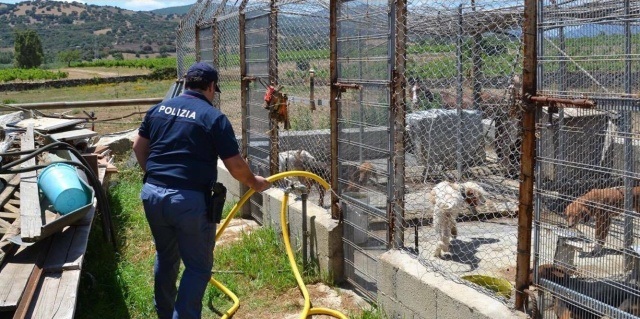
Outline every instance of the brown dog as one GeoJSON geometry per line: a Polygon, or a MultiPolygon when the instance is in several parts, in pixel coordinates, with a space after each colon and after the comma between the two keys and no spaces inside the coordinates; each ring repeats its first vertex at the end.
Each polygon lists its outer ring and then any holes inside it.
{"type": "MultiPolygon", "coordinates": [[[[566,207],[565,212],[568,221],[569,227],[574,227],[578,222],[587,221],[591,218],[595,218],[595,236],[597,241],[596,245],[590,255],[599,255],[601,252],[610,228],[611,223],[613,218],[619,214],[618,209],[624,208],[624,188],[607,188],[603,189],[593,189],[579,197],[566,207]]],[[[639,203],[640,191],[640,186],[633,188],[633,206],[635,211],[640,211],[639,203]]]]}
{"type": "MultiPolygon", "coordinates": [[[[548,280],[576,292],[635,315],[638,308],[638,302],[640,299],[637,295],[639,287],[635,285],[618,282],[594,282],[590,280],[574,277],[575,273],[561,266],[557,265],[546,264],[538,266],[538,278],[548,280]]],[[[563,298],[554,298],[554,311],[558,319],[601,319],[606,318],[585,307],[575,304],[563,298]]],[[[531,271],[529,279],[531,285],[533,282],[533,274],[531,271]]]]}

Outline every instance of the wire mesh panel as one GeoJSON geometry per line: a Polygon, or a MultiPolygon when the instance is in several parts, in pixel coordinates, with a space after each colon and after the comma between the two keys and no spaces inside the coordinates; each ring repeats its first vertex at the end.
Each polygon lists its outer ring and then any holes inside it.
{"type": "MultiPolygon", "coordinates": [[[[246,68],[247,76],[256,78],[249,87],[247,103],[247,116],[246,120],[248,147],[248,159],[253,170],[269,177],[270,143],[269,136],[270,126],[268,113],[263,106],[264,100],[264,87],[259,83],[270,83],[269,75],[270,17],[268,10],[255,9],[246,13],[246,19],[244,32],[245,42],[246,68]]],[[[251,197],[251,214],[257,221],[262,222],[262,196],[258,195],[251,197]]]]}
{"type": "MultiPolygon", "coordinates": [[[[310,171],[329,181],[330,151],[329,74],[329,18],[328,1],[281,1],[277,3],[278,10],[277,29],[278,49],[277,54],[278,84],[283,86],[282,90],[288,97],[288,113],[290,128],[279,132],[279,151],[284,162],[279,163],[282,170],[305,170],[310,171]]],[[[310,191],[310,201],[326,207],[330,204],[323,190],[303,179],[310,191]]]]}
{"type": "Polygon", "coordinates": [[[523,3],[519,1],[486,0],[482,1],[436,1],[410,0],[408,4],[405,77],[407,82],[406,96],[397,97],[406,100],[405,179],[403,223],[404,245],[423,265],[452,280],[468,284],[506,302],[514,296],[513,291],[501,288],[515,282],[520,145],[519,109],[516,102],[519,98],[521,66],[523,3]]]}
{"type": "Polygon", "coordinates": [[[339,1],[337,21],[337,64],[338,82],[347,85],[352,84],[351,89],[345,89],[338,100],[338,160],[339,184],[344,222],[344,237],[345,275],[349,281],[371,296],[376,294],[377,257],[387,249],[388,227],[387,204],[390,188],[389,177],[390,157],[390,92],[391,22],[390,18],[391,10],[388,1],[368,1],[339,1]]]}
{"type": "Polygon", "coordinates": [[[209,27],[200,28],[195,32],[197,32],[198,46],[199,50],[198,54],[199,56],[198,61],[205,62],[210,63],[208,64],[214,65],[214,58],[213,45],[214,31],[213,27],[209,26],[209,27]]]}
{"type": "Polygon", "coordinates": [[[216,21],[214,27],[214,42],[217,38],[217,47],[214,43],[214,60],[213,64],[217,66],[219,72],[221,84],[220,105],[221,109],[227,116],[230,120],[234,128],[237,137],[241,136],[242,121],[241,110],[243,106],[241,102],[240,71],[240,63],[239,18],[239,13],[238,8],[231,7],[228,11],[220,12],[220,15],[216,17],[216,21]]]}
{"type": "Polygon", "coordinates": [[[210,1],[200,0],[192,6],[186,17],[181,22],[176,36],[177,56],[177,66],[178,78],[182,78],[190,65],[197,61],[196,29],[197,24],[203,13],[207,11],[210,1]]]}
{"type": "Polygon", "coordinates": [[[539,111],[537,125],[538,142],[537,154],[535,239],[535,273],[540,292],[538,298],[541,315],[545,318],[556,318],[562,310],[575,318],[636,318],[639,314],[640,290],[638,286],[638,242],[638,211],[637,200],[640,193],[637,158],[640,133],[638,123],[639,59],[640,4],[636,1],[612,1],[543,1],[539,16],[538,51],[538,95],[571,99],[586,98],[596,102],[596,107],[585,109],[545,107],[539,111]]]}

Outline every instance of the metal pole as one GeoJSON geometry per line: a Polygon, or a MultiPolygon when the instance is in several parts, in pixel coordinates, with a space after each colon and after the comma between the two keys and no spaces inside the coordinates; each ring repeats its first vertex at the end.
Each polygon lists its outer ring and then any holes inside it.
{"type": "Polygon", "coordinates": [[[316,110],[315,99],[314,93],[315,89],[315,70],[311,68],[309,71],[309,75],[310,95],[310,110],[312,111],[316,110]]]}
{"type": "MultiPolygon", "coordinates": [[[[364,113],[364,107],[363,103],[364,93],[362,89],[357,92],[359,93],[358,102],[359,117],[358,120],[360,124],[359,129],[358,137],[358,141],[359,145],[364,145],[363,138],[365,133],[364,130],[365,123],[364,122],[365,118],[364,113]]],[[[362,82],[362,63],[363,65],[362,56],[361,31],[360,27],[357,27],[357,34],[358,38],[357,42],[358,54],[358,80],[362,82]]],[[[364,162],[363,153],[363,147],[358,147],[358,159],[360,163],[364,162]]]]}
{"type": "Polygon", "coordinates": [[[337,40],[337,28],[338,0],[330,0],[330,89],[330,99],[329,103],[330,107],[331,165],[331,187],[334,191],[331,194],[331,213],[332,219],[341,219],[340,207],[336,193],[338,190],[338,118],[338,106],[339,88],[335,85],[338,81],[337,56],[338,45],[337,40]]]}
{"type": "Polygon", "coordinates": [[[458,6],[458,23],[456,52],[457,62],[456,60],[457,68],[457,106],[456,135],[456,160],[457,174],[456,179],[457,181],[461,180],[463,167],[462,158],[462,118],[463,114],[462,110],[463,96],[463,59],[462,55],[463,35],[463,29],[462,4],[458,6]]]}
{"type": "MultiPolygon", "coordinates": [[[[634,159],[632,135],[632,115],[631,111],[625,111],[623,119],[624,145],[624,174],[625,196],[624,204],[625,212],[633,212],[633,180],[630,176],[634,171],[634,159]]],[[[630,0],[625,0],[625,69],[625,93],[632,94],[631,89],[632,63],[631,59],[632,49],[631,37],[632,37],[630,22],[630,0]]],[[[631,249],[634,243],[634,228],[633,223],[634,219],[631,214],[625,213],[624,224],[624,239],[625,249],[631,249]]],[[[625,270],[630,271],[633,267],[634,259],[633,255],[627,253],[625,256],[625,270]]]]}
{"type": "MultiPolygon", "coordinates": [[[[239,43],[240,47],[239,51],[240,63],[240,80],[241,118],[241,132],[242,136],[241,147],[242,157],[248,161],[249,133],[249,122],[248,118],[249,114],[249,108],[248,97],[250,82],[247,78],[246,53],[246,40],[245,36],[246,22],[246,17],[244,10],[248,0],[243,0],[239,8],[239,43]]],[[[247,217],[251,216],[251,205],[243,205],[242,210],[242,216],[247,217]]],[[[250,189],[247,186],[241,183],[240,186],[240,192],[243,194],[250,189]]]]}
{"type": "Polygon", "coordinates": [[[519,193],[518,232],[516,278],[515,309],[522,309],[526,299],[524,292],[528,287],[528,281],[530,265],[533,200],[534,171],[535,163],[535,145],[536,141],[535,130],[536,113],[534,104],[529,101],[527,97],[537,93],[537,16],[538,0],[525,0],[523,28],[524,47],[523,78],[522,94],[524,107],[522,121],[523,136],[521,154],[521,171],[519,193]]]}
{"type": "Polygon", "coordinates": [[[307,252],[308,240],[309,236],[307,222],[307,209],[308,191],[307,187],[303,187],[301,191],[302,209],[302,261],[303,271],[306,271],[307,263],[307,252]]]}
{"type": "MultiPolygon", "coordinates": [[[[556,146],[556,152],[555,157],[560,163],[564,162],[566,151],[566,135],[563,128],[565,118],[564,115],[564,108],[558,108],[558,121],[556,126],[552,128],[556,146]]],[[[567,68],[566,55],[561,54],[557,79],[558,89],[561,92],[565,92],[567,88],[567,68]]],[[[565,165],[561,164],[554,164],[555,172],[555,179],[556,185],[563,185],[567,180],[567,169],[565,165]]],[[[559,34],[559,45],[562,52],[566,52],[565,29],[562,25],[558,30],[559,34]]],[[[552,117],[551,108],[549,108],[549,116],[552,117]]]]}
{"type": "Polygon", "coordinates": [[[391,87],[391,113],[393,117],[393,125],[390,130],[394,140],[393,148],[391,147],[393,168],[392,172],[394,186],[392,195],[393,201],[394,224],[393,232],[394,236],[393,241],[393,248],[399,248],[404,247],[404,231],[403,224],[405,208],[405,137],[406,115],[406,103],[405,99],[406,81],[405,75],[406,65],[407,0],[395,0],[395,18],[391,19],[395,25],[391,30],[395,35],[392,78],[391,87]]]}
{"type": "MultiPolygon", "coordinates": [[[[473,80],[473,109],[479,109],[480,97],[482,90],[481,74],[482,70],[482,63],[483,61],[481,57],[482,47],[482,33],[477,33],[473,35],[472,58],[472,66],[473,74],[472,72],[473,80]]],[[[475,0],[471,0],[472,10],[474,12],[476,12],[475,0]]]]}
{"type": "MultiPolygon", "coordinates": [[[[269,68],[268,70],[270,82],[277,86],[278,83],[278,55],[277,38],[278,34],[277,25],[277,6],[276,4],[277,0],[271,0],[270,3],[269,28],[268,32],[269,36],[269,68]]],[[[279,172],[279,128],[277,120],[274,118],[270,118],[270,174],[275,174],[279,172]]]]}
{"type": "Polygon", "coordinates": [[[17,109],[32,110],[59,109],[84,108],[96,108],[120,106],[150,105],[154,105],[162,102],[163,98],[143,98],[139,99],[104,100],[90,101],[57,102],[20,103],[8,104],[0,104],[0,109],[5,110],[13,110],[17,109]]]}

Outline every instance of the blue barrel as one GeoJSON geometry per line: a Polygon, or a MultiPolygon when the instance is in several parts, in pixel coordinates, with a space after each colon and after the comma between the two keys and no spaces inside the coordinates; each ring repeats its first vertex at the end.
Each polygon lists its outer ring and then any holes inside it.
{"type": "Polygon", "coordinates": [[[62,163],[54,163],[43,169],[38,176],[38,186],[42,191],[46,198],[52,203],[54,210],[63,215],[67,214],[89,204],[89,199],[82,185],[84,183],[80,179],[74,166],[62,163]]]}

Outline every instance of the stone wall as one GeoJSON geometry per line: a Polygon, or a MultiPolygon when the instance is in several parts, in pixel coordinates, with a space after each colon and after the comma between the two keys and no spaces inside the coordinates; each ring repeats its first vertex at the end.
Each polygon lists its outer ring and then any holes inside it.
{"type": "Polygon", "coordinates": [[[5,91],[21,91],[48,88],[57,88],[98,84],[109,83],[132,82],[142,80],[151,79],[151,75],[133,75],[129,76],[109,77],[101,78],[97,77],[88,79],[71,79],[55,80],[40,82],[22,82],[4,83],[0,84],[0,92],[5,91]]]}

